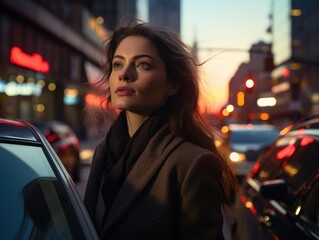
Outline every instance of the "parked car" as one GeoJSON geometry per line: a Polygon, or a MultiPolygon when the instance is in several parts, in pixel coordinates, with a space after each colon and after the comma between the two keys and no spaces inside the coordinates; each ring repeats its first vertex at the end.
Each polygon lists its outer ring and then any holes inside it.
{"type": "Polygon", "coordinates": [[[234,213],[233,235],[234,239],[242,239],[249,240],[256,239],[260,240],[269,239],[278,239],[282,240],[289,239],[319,239],[319,126],[319,117],[312,117],[290,126],[289,131],[278,138],[268,151],[262,154],[242,183],[242,187],[235,205],[232,212],[234,213]]]}
{"type": "Polygon", "coordinates": [[[79,145],[79,141],[76,135],[69,125],[60,121],[56,121],[40,122],[32,122],[32,124],[39,128],[51,145],[56,152],[62,162],[64,166],[75,182],[79,181],[80,177],[81,162],[80,155],[79,145]]]}
{"type": "Polygon", "coordinates": [[[24,122],[0,119],[0,189],[1,193],[0,204],[0,222],[1,228],[0,235],[0,239],[99,239],[86,210],[73,182],[53,149],[41,132],[32,125],[24,122]]]}
{"type": "Polygon", "coordinates": [[[272,125],[266,124],[230,124],[226,142],[228,157],[234,164],[234,168],[235,174],[238,178],[241,181],[251,169],[259,155],[266,149],[275,141],[279,134],[279,130],[272,125]]]}

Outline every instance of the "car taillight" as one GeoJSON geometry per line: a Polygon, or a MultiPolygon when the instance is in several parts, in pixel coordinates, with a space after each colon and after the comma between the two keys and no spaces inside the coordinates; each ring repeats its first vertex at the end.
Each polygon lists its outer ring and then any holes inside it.
{"type": "Polygon", "coordinates": [[[253,178],[256,174],[258,171],[260,167],[260,162],[256,162],[252,168],[252,169],[249,174],[248,177],[249,178],[253,178]]]}

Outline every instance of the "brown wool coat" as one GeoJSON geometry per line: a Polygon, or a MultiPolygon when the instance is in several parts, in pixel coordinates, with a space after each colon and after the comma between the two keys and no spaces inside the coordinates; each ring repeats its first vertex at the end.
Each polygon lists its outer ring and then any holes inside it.
{"type": "MultiPolygon", "coordinates": [[[[169,133],[166,128],[162,128],[151,140],[131,171],[119,191],[111,208],[101,234],[101,239],[117,239],[121,240],[132,239],[144,240],[148,239],[153,240],[159,239],[163,240],[178,239],[223,239],[222,229],[223,219],[221,208],[221,196],[220,185],[217,181],[217,175],[221,173],[218,156],[209,151],[173,135],[169,133]]],[[[103,170],[100,146],[98,146],[94,156],[84,201],[90,215],[94,219],[99,183],[103,170]]]]}

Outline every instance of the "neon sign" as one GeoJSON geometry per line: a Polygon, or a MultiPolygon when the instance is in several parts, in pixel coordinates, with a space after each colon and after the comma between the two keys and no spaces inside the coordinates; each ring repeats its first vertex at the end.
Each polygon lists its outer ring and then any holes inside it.
{"type": "Polygon", "coordinates": [[[10,62],[17,65],[42,73],[48,73],[50,68],[50,64],[46,61],[45,61],[41,55],[37,53],[33,53],[32,55],[26,54],[28,53],[23,52],[21,48],[15,46],[11,48],[10,55],[10,62]]]}

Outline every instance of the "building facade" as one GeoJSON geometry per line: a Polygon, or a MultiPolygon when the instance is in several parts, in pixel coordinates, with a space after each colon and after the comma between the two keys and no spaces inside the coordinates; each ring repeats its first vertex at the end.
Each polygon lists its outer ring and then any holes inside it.
{"type": "Polygon", "coordinates": [[[152,24],[154,24],[164,26],[170,29],[179,34],[180,34],[181,24],[181,4],[180,0],[148,0],[149,2],[149,8],[148,21],[152,24]]]}
{"type": "Polygon", "coordinates": [[[249,51],[249,61],[241,64],[234,75],[229,82],[228,95],[228,104],[234,105],[234,110],[231,115],[232,121],[236,122],[245,123],[255,121],[260,121],[260,116],[266,110],[258,105],[258,100],[267,98],[271,95],[270,90],[270,71],[272,67],[272,63],[271,44],[260,41],[252,45],[249,51]],[[251,89],[247,88],[245,84],[248,79],[252,80],[254,84],[251,89]]]}
{"type": "Polygon", "coordinates": [[[307,0],[282,0],[280,1],[272,0],[272,20],[271,24],[274,62],[274,68],[272,72],[272,87],[271,91],[277,100],[277,104],[268,110],[274,119],[290,118],[288,120],[296,120],[303,116],[319,112],[319,86],[318,82],[319,68],[319,60],[318,56],[319,52],[319,28],[317,23],[319,20],[319,1],[307,0]]]}
{"type": "Polygon", "coordinates": [[[0,117],[12,119],[19,119],[30,121],[60,120],[69,124],[80,136],[85,135],[85,127],[81,119],[82,110],[85,104],[85,92],[83,85],[94,78],[101,62],[100,46],[103,36],[108,33],[95,23],[94,18],[85,6],[79,3],[70,4],[69,1],[48,1],[40,0],[36,1],[24,0],[11,1],[7,0],[0,0],[0,33],[1,37],[0,46],[0,117]]]}

